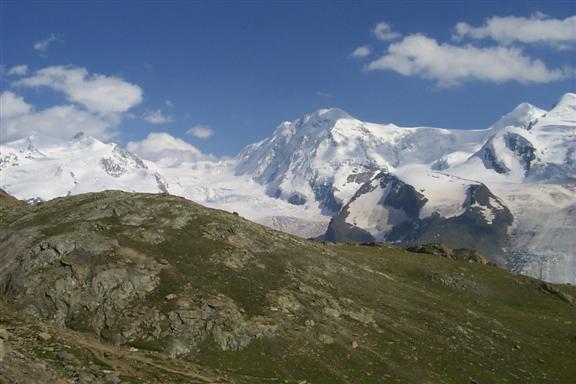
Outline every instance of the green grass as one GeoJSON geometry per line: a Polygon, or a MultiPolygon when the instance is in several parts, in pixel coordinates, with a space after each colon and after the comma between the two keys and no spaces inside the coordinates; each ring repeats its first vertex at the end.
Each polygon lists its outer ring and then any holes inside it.
{"type": "MultiPolygon", "coordinates": [[[[155,309],[164,315],[179,308],[179,299],[186,299],[193,309],[217,295],[227,296],[242,312],[244,322],[261,315],[278,326],[275,336],[252,339],[247,347],[239,351],[222,351],[208,332],[193,353],[181,359],[225,374],[240,383],[299,382],[305,380],[312,383],[469,383],[569,383],[576,376],[576,306],[541,288],[541,282],[490,266],[464,262],[382,246],[335,245],[301,240],[263,228],[231,214],[203,208],[178,198],[136,194],[103,193],[57,200],[34,208],[34,212],[16,223],[16,229],[26,226],[42,227],[42,240],[54,235],[65,236],[83,230],[79,224],[88,221],[101,226],[100,236],[117,242],[113,247],[127,247],[145,255],[144,260],[168,261],[158,272],[159,284],[153,292],[130,303],[122,312],[128,314],[155,309]],[[122,224],[122,218],[114,215],[91,220],[82,214],[103,203],[128,214],[146,213],[149,217],[138,227],[122,224]],[[248,252],[251,256],[242,268],[231,268],[221,262],[222,255],[232,249],[248,252]],[[302,305],[296,310],[273,310],[275,295],[287,291],[302,305]],[[132,236],[138,231],[159,231],[165,240],[156,245],[132,236]],[[194,217],[177,231],[170,224],[181,215],[194,217]],[[208,238],[205,231],[213,227],[220,238],[208,238]],[[333,344],[323,344],[319,335],[331,335],[333,344]],[[373,322],[358,321],[366,314],[372,316],[373,322]],[[166,300],[168,294],[175,294],[178,299],[166,300]]],[[[127,344],[148,351],[163,351],[165,334],[155,340],[143,331],[127,344]]],[[[115,266],[121,261],[112,250],[107,254],[75,259],[93,269],[115,266]]],[[[91,313],[78,311],[67,319],[67,326],[80,331],[90,332],[91,313]]],[[[111,340],[119,333],[114,324],[100,331],[104,339],[111,340]]],[[[576,299],[575,287],[553,285],[555,289],[576,299]]],[[[136,262],[122,259],[124,268],[144,268],[136,262]]],[[[170,332],[167,320],[160,320],[162,332],[170,332]]],[[[38,271],[45,277],[50,271],[38,271]]]]}

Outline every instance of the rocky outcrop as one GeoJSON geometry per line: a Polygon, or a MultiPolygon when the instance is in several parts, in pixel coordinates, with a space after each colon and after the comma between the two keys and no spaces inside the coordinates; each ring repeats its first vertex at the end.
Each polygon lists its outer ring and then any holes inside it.
{"type": "Polygon", "coordinates": [[[427,243],[406,247],[406,250],[415,253],[422,253],[439,256],[459,261],[474,263],[478,263],[484,265],[491,264],[486,258],[476,251],[463,248],[453,250],[442,244],[438,243],[427,243]]]}
{"type": "MultiPolygon", "coordinates": [[[[29,315],[76,329],[90,329],[115,344],[139,343],[159,339],[170,355],[188,353],[207,338],[211,338],[222,350],[239,350],[245,348],[252,339],[273,335],[278,325],[271,319],[261,316],[249,317],[241,312],[234,300],[221,294],[203,294],[190,289],[187,285],[176,287],[171,294],[183,298],[167,302],[161,297],[157,302],[149,299],[170,284],[171,275],[178,274],[176,260],[171,262],[146,248],[169,241],[168,229],[184,229],[197,215],[194,210],[181,210],[189,204],[182,199],[167,197],[165,202],[156,204],[152,195],[137,200],[116,192],[100,193],[97,202],[85,197],[76,199],[70,210],[59,211],[55,209],[63,200],[45,204],[46,208],[17,220],[16,227],[26,225],[29,229],[25,231],[3,230],[0,248],[3,263],[0,272],[0,292],[29,315]]],[[[211,262],[232,270],[242,269],[254,258],[242,245],[251,245],[231,227],[224,233],[213,223],[207,223],[201,230],[203,236],[213,241],[222,240],[228,245],[207,254],[211,262]]]]}

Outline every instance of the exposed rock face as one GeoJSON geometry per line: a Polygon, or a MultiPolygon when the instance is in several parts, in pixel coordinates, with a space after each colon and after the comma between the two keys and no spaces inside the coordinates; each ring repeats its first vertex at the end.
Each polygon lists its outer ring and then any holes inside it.
{"type": "MultiPolygon", "coordinates": [[[[250,317],[242,313],[234,301],[224,295],[206,295],[184,286],[175,288],[186,300],[177,301],[174,307],[167,311],[163,302],[145,301],[154,293],[171,284],[170,277],[160,278],[175,273],[175,266],[154,252],[146,252],[146,244],[158,245],[171,240],[165,230],[184,229],[197,215],[193,209],[183,210],[186,206],[197,207],[179,198],[167,197],[164,202],[156,204],[152,195],[139,199],[132,199],[127,195],[114,192],[101,193],[97,202],[80,198],[78,202],[82,207],[63,214],[48,208],[40,216],[26,217],[15,223],[16,227],[23,225],[31,227],[27,232],[4,230],[0,250],[4,256],[0,277],[0,291],[27,313],[36,317],[80,329],[91,329],[114,343],[124,344],[140,340],[162,339],[166,341],[166,349],[172,355],[189,352],[207,338],[212,338],[222,350],[239,350],[245,348],[252,339],[273,335],[277,327],[272,319],[260,316],[250,317]],[[110,235],[120,229],[119,240],[110,235]],[[57,222],[59,226],[47,228],[46,224],[57,222]]],[[[243,246],[249,246],[250,242],[235,234],[232,227],[223,233],[215,223],[207,223],[202,234],[208,241],[223,240],[229,245],[218,251],[218,247],[206,254],[212,262],[232,270],[239,270],[250,264],[253,257],[243,246]]]]}
{"type": "Polygon", "coordinates": [[[464,211],[461,215],[444,219],[437,214],[419,221],[414,227],[413,236],[405,242],[411,244],[419,243],[438,242],[446,244],[452,248],[465,248],[474,249],[486,255],[491,261],[500,265],[505,264],[502,251],[508,241],[508,230],[514,220],[507,207],[484,185],[479,184],[470,186],[467,191],[467,197],[463,205],[464,211]]]}
{"type": "Polygon", "coordinates": [[[418,220],[421,207],[426,203],[426,199],[423,195],[416,191],[414,187],[405,183],[396,177],[385,172],[380,172],[374,179],[364,184],[340,213],[332,219],[325,236],[326,240],[342,242],[347,241],[366,242],[370,242],[375,240],[371,234],[361,228],[347,222],[349,207],[359,198],[379,188],[386,192],[377,202],[378,205],[386,208],[388,214],[386,219],[387,223],[392,228],[386,238],[391,241],[397,241],[399,236],[411,236],[407,233],[402,232],[410,228],[413,222],[418,220]]]}
{"type": "Polygon", "coordinates": [[[208,337],[212,337],[217,346],[224,351],[236,351],[241,350],[248,346],[252,340],[263,337],[270,337],[276,333],[278,325],[269,318],[258,316],[250,318],[240,311],[235,302],[227,297],[220,295],[211,298],[202,303],[199,308],[186,307],[169,312],[167,316],[172,338],[170,343],[168,352],[172,355],[180,354],[174,348],[174,343],[181,346],[181,352],[189,352],[196,347],[208,337]]]}
{"type": "Polygon", "coordinates": [[[326,240],[342,242],[350,241],[364,243],[378,241],[409,245],[433,242],[443,243],[453,248],[472,248],[484,253],[497,263],[504,264],[502,249],[506,244],[509,228],[512,223],[513,218],[507,207],[483,184],[471,184],[466,188],[466,195],[459,214],[449,217],[444,217],[436,212],[427,217],[422,217],[421,212],[427,203],[427,198],[413,187],[393,175],[382,172],[371,181],[363,185],[341,212],[332,219],[325,236],[326,240]],[[360,199],[376,190],[380,188],[383,192],[377,203],[381,210],[381,217],[378,217],[377,210],[370,208],[372,223],[379,223],[374,227],[381,228],[382,234],[376,237],[361,226],[354,225],[349,218],[351,209],[357,209],[354,205],[360,199]]]}
{"type": "Polygon", "coordinates": [[[508,174],[515,169],[522,176],[528,176],[533,164],[540,161],[541,152],[533,142],[535,140],[527,130],[521,129],[515,127],[511,127],[496,134],[489,140],[485,144],[475,156],[480,158],[487,169],[494,169],[497,173],[504,174],[508,174]]]}

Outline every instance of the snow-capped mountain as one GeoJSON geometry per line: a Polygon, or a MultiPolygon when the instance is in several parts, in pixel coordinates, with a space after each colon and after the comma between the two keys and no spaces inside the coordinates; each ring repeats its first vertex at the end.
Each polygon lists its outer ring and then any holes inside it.
{"type": "Polygon", "coordinates": [[[491,130],[451,130],[426,127],[402,128],[392,124],[376,124],[363,122],[338,109],[328,109],[315,112],[293,122],[283,122],[271,137],[258,143],[247,146],[237,157],[236,174],[248,175],[265,186],[267,193],[296,205],[318,205],[328,215],[337,213],[362,185],[382,170],[387,171],[409,164],[429,164],[440,159],[444,156],[459,151],[470,154],[479,149],[482,143],[489,137],[491,130]]]}
{"type": "Polygon", "coordinates": [[[71,140],[54,139],[46,136],[35,134],[27,138],[0,145],[0,187],[19,199],[36,202],[63,196],[110,189],[154,193],[169,193],[182,196],[210,207],[236,212],[249,219],[304,237],[317,237],[325,232],[329,219],[313,208],[295,214],[295,207],[289,203],[269,196],[265,192],[265,187],[248,177],[234,176],[235,161],[199,161],[172,166],[164,166],[141,158],[132,152],[122,149],[115,144],[106,144],[94,138],[79,134],[71,140]]]}
{"type": "Polygon", "coordinates": [[[282,123],[270,138],[246,147],[237,158],[236,174],[248,175],[266,187],[267,194],[301,207],[319,207],[324,214],[333,216],[325,238],[337,241],[386,241],[401,244],[439,240],[455,247],[470,247],[480,249],[498,263],[518,271],[553,281],[576,282],[576,257],[573,237],[575,204],[576,98],[575,94],[565,94],[549,112],[524,102],[485,130],[451,130],[427,127],[408,128],[362,122],[337,109],[320,110],[295,121],[282,123]],[[545,216],[546,226],[541,224],[545,216]]]}
{"type": "Polygon", "coordinates": [[[127,191],[154,192],[168,192],[168,186],[160,174],[152,169],[153,164],[148,164],[136,155],[120,148],[115,144],[106,144],[94,138],[79,134],[71,141],[60,140],[36,134],[29,137],[0,146],[1,187],[18,198],[26,200],[46,200],[61,196],[108,189],[115,189],[127,191]]]}
{"type": "MultiPolygon", "coordinates": [[[[565,94],[549,112],[534,108],[530,108],[523,104],[510,114],[494,125],[492,129],[494,133],[477,152],[458,168],[453,169],[453,173],[467,174],[482,167],[479,162],[487,169],[504,176],[501,180],[520,182],[524,180],[535,182],[573,182],[576,178],[576,94],[565,94]],[[511,114],[516,114],[521,124],[514,124],[508,120],[511,114]],[[516,113],[520,108],[525,112],[522,118],[516,113]],[[504,125],[501,121],[505,121],[509,125],[504,125]]],[[[487,179],[493,181],[493,176],[487,179]]]]}
{"type": "Polygon", "coordinates": [[[425,127],[409,127],[363,122],[338,109],[323,109],[291,122],[281,123],[269,138],[246,147],[233,159],[218,161],[204,160],[169,166],[141,159],[137,155],[89,137],[79,137],[69,141],[58,141],[37,135],[0,146],[0,186],[16,197],[26,199],[45,199],[70,194],[107,189],[169,193],[179,195],[208,206],[237,212],[243,216],[277,229],[307,237],[323,237],[337,241],[385,241],[400,244],[440,241],[455,247],[478,248],[498,263],[516,271],[552,281],[576,283],[576,249],[573,237],[576,213],[576,94],[565,94],[549,112],[524,102],[489,128],[481,130],[462,130],[425,127]]]}

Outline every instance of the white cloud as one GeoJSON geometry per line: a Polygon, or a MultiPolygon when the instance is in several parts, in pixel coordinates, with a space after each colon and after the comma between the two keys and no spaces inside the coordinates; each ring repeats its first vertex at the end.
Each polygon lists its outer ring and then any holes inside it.
{"type": "Polygon", "coordinates": [[[192,145],[167,133],[152,132],[143,141],[133,141],[128,143],[126,147],[129,151],[133,152],[145,159],[153,161],[164,167],[174,167],[186,162],[194,162],[200,160],[214,160],[214,157],[210,155],[205,155],[198,149],[192,145]]]}
{"type": "Polygon", "coordinates": [[[14,83],[16,86],[37,87],[45,86],[64,93],[70,101],[81,104],[90,111],[105,114],[112,114],[125,112],[142,101],[142,91],[139,86],[129,83],[117,77],[89,73],[85,68],[75,67],[53,66],[38,70],[34,75],[22,79],[14,83]]]}
{"type": "Polygon", "coordinates": [[[503,44],[507,45],[516,42],[531,44],[545,44],[560,47],[573,46],[576,42],[576,16],[572,16],[563,20],[552,18],[541,13],[537,13],[528,18],[511,16],[503,17],[496,16],[486,19],[484,25],[478,27],[474,27],[464,22],[458,23],[455,28],[455,33],[453,37],[458,40],[468,37],[474,39],[479,39],[490,38],[503,44]]]}
{"type": "Polygon", "coordinates": [[[24,99],[16,95],[10,91],[4,91],[0,96],[0,120],[3,122],[10,118],[21,115],[26,114],[32,111],[32,106],[25,102],[24,99]]]}
{"type": "Polygon", "coordinates": [[[26,137],[34,133],[39,133],[57,138],[70,139],[75,134],[81,131],[88,135],[96,137],[104,140],[113,137],[113,132],[109,129],[114,125],[113,121],[102,119],[86,111],[83,111],[72,105],[56,106],[40,111],[34,112],[28,104],[26,113],[21,109],[19,113],[9,116],[2,114],[1,141],[6,142],[26,137]]]}
{"type": "Polygon", "coordinates": [[[388,23],[384,22],[381,22],[376,24],[372,31],[374,35],[378,40],[387,41],[393,40],[398,38],[402,36],[400,33],[394,32],[393,32],[391,27],[388,23]]]}
{"type": "Polygon", "coordinates": [[[167,123],[172,122],[172,118],[169,116],[164,115],[162,111],[159,109],[157,110],[148,110],[144,113],[143,118],[146,122],[153,124],[163,124],[167,123]]]}
{"type": "Polygon", "coordinates": [[[193,127],[186,131],[187,134],[192,135],[198,138],[205,139],[209,138],[210,137],[215,133],[214,130],[207,126],[203,125],[198,125],[193,127]]]}
{"type": "Polygon", "coordinates": [[[533,83],[547,83],[565,78],[573,73],[574,69],[550,69],[540,60],[525,56],[520,49],[508,47],[495,47],[481,48],[468,45],[462,46],[457,46],[449,44],[440,44],[435,40],[419,34],[408,36],[396,43],[390,45],[386,54],[369,64],[366,69],[373,70],[392,70],[406,76],[415,76],[436,81],[441,86],[454,86],[468,80],[479,80],[499,83],[514,81],[524,84],[533,83]]]}
{"type": "Polygon", "coordinates": [[[45,53],[48,49],[51,44],[57,41],[59,41],[59,37],[55,34],[51,34],[46,38],[35,43],[33,47],[36,50],[42,53],[45,53]]]}
{"type": "Polygon", "coordinates": [[[165,103],[166,107],[173,108],[174,106],[173,102],[169,99],[165,100],[165,103]]]}
{"type": "Polygon", "coordinates": [[[23,76],[27,74],[28,72],[28,66],[23,64],[24,65],[17,65],[8,70],[7,74],[10,76],[23,76]]]}
{"type": "MultiPolygon", "coordinates": [[[[36,132],[52,137],[68,139],[80,131],[102,140],[108,140],[116,136],[118,126],[122,119],[130,116],[128,110],[142,101],[142,91],[140,87],[116,77],[89,73],[85,68],[54,66],[39,70],[27,77],[21,78],[11,84],[15,86],[26,87],[48,87],[65,95],[72,104],[52,106],[39,111],[11,91],[4,92],[0,96],[1,141],[9,141],[22,138],[36,132]]],[[[17,66],[10,70],[19,73],[25,73],[25,68],[13,69],[21,66],[17,66]]]]}
{"type": "Polygon", "coordinates": [[[370,47],[368,46],[359,46],[361,47],[357,47],[351,54],[351,57],[356,58],[360,58],[365,57],[371,54],[372,51],[370,47]]]}

